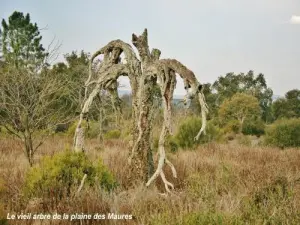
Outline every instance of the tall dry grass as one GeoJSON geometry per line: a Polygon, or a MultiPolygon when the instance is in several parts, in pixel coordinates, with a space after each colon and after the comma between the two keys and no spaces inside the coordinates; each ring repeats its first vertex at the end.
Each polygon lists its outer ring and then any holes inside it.
{"type": "MultiPolygon", "coordinates": [[[[9,138],[0,138],[0,215],[6,219],[7,212],[40,212],[47,211],[72,214],[76,212],[93,213],[103,213],[114,212],[122,214],[132,214],[135,219],[118,221],[111,220],[99,221],[94,220],[84,221],[76,221],[75,224],[300,224],[300,149],[287,149],[283,151],[278,149],[263,147],[248,147],[240,145],[235,146],[211,143],[199,147],[193,151],[179,151],[175,154],[169,153],[169,157],[176,167],[178,174],[178,179],[172,178],[171,173],[166,167],[166,176],[175,186],[174,192],[169,195],[162,195],[164,187],[160,179],[150,189],[138,184],[135,188],[129,188],[127,180],[128,171],[126,170],[129,147],[128,143],[120,140],[108,140],[101,146],[96,139],[87,141],[87,153],[91,160],[95,160],[101,157],[120,185],[113,193],[106,193],[96,188],[84,188],[77,199],[64,199],[56,204],[52,209],[39,199],[24,200],[22,193],[22,187],[29,165],[22,150],[22,145],[18,140],[9,138]]],[[[45,155],[52,155],[71,146],[72,140],[66,137],[55,136],[48,139],[36,154],[36,164],[45,155]]],[[[9,221],[9,224],[46,224],[73,224],[67,221],[9,221]]]]}

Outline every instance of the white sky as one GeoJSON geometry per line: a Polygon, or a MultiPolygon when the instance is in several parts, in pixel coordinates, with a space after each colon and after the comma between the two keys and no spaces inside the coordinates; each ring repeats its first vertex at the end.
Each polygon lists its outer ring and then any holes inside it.
{"type": "MultiPolygon", "coordinates": [[[[200,82],[213,82],[220,76],[230,72],[246,72],[252,69],[257,74],[261,72],[265,75],[268,84],[273,90],[275,95],[282,95],[289,90],[296,88],[300,89],[300,47],[299,43],[300,37],[300,0],[187,0],[183,1],[177,0],[161,0],[141,1],[137,0],[117,1],[90,0],[82,1],[77,0],[67,1],[50,0],[46,1],[32,0],[0,0],[0,17],[6,19],[15,10],[30,14],[33,22],[37,22],[39,28],[47,26],[48,30],[43,32],[43,42],[46,46],[54,36],[63,43],[60,49],[61,54],[69,53],[73,50],[82,50],[93,53],[112,39],[121,39],[130,42],[132,32],[140,34],[144,28],[148,28],[149,40],[150,47],[160,48],[163,58],[176,58],[194,71],[200,82]]],[[[184,94],[183,86],[179,82],[180,88],[176,89],[176,94],[184,94]]]]}

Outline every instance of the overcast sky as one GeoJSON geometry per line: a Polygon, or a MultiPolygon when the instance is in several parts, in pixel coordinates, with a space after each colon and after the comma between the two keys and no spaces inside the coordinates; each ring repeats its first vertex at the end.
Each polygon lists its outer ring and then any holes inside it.
{"type": "MultiPolygon", "coordinates": [[[[48,30],[42,32],[44,45],[48,44],[54,36],[62,43],[60,50],[61,54],[69,53],[73,50],[82,50],[93,53],[112,39],[120,39],[130,43],[132,32],[140,34],[144,28],[148,28],[149,44],[151,48],[159,48],[162,52],[162,58],[176,58],[194,71],[200,82],[213,82],[220,76],[230,72],[246,72],[252,69],[256,74],[261,73],[265,75],[268,84],[273,90],[275,95],[282,95],[289,90],[296,88],[300,89],[300,0],[177,0],[151,0],[147,1],[135,0],[109,0],[105,1],[99,0],[48,1],[32,0],[0,0],[0,17],[6,19],[15,10],[30,14],[33,22],[37,23],[40,28],[48,26],[48,30]]],[[[177,88],[177,94],[184,94],[183,86],[177,88]]]]}

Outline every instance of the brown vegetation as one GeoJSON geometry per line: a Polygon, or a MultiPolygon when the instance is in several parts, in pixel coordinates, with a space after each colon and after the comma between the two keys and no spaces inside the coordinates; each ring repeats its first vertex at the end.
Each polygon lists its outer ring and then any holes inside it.
{"type": "MultiPolygon", "coordinates": [[[[157,187],[148,188],[138,185],[134,188],[126,187],[128,174],[126,157],[130,151],[130,147],[126,142],[119,140],[107,140],[102,147],[99,147],[98,141],[93,139],[87,141],[88,155],[91,160],[102,158],[119,183],[119,187],[113,193],[106,193],[94,188],[84,188],[78,199],[65,199],[59,202],[50,210],[41,199],[24,200],[22,193],[22,187],[26,171],[30,167],[22,151],[21,143],[15,139],[7,138],[0,138],[0,211],[1,217],[6,218],[7,213],[34,212],[83,213],[103,213],[116,212],[122,214],[133,214],[134,220],[120,220],[118,224],[198,224],[239,224],[243,223],[256,224],[268,223],[273,224],[296,224],[300,222],[299,214],[300,202],[299,182],[300,166],[300,153],[298,149],[289,149],[282,151],[278,149],[263,147],[247,147],[240,145],[233,146],[226,144],[206,144],[193,151],[180,151],[175,154],[169,154],[177,169],[178,178],[171,180],[175,186],[175,191],[169,196],[158,194],[164,190],[164,184],[158,180],[157,187]]],[[[68,138],[56,136],[46,141],[36,156],[36,162],[44,155],[51,155],[71,146],[72,140],[68,138]]],[[[115,224],[115,220],[105,220],[100,222],[96,220],[88,220],[81,224],[115,224]]],[[[69,224],[69,221],[59,220],[56,224],[69,224]]],[[[25,224],[24,220],[16,220],[14,224],[25,224]]],[[[166,169],[166,176],[171,175],[171,171],[166,169]]],[[[26,224],[34,224],[33,221],[26,221],[26,224]]],[[[45,220],[43,224],[47,224],[45,220]]]]}

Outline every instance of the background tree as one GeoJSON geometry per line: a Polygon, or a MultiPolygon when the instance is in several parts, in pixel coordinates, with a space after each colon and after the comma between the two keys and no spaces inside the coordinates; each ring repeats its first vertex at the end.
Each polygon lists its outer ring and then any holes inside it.
{"type": "Polygon", "coordinates": [[[300,116],[300,90],[296,89],[292,89],[294,90],[291,90],[286,93],[284,98],[280,98],[275,101],[272,106],[272,108],[274,116],[275,119],[286,118],[299,118],[300,116]]]}
{"type": "Polygon", "coordinates": [[[28,13],[24,16],[25,15],[21,12],[16,11],[8,18],[7,22],[4,18],[2,21],[2,28],[0,29],[1,45],[3,57],[5,61],[16,67],[25,67],[31,70],[38,70],[45,65],[44,61],[48,54],[45,50],[41,43],[42,37],[40,34],[39,29],[36,23],[33,24],[28,13]]]}
{"type": "Polygon", "coordinates": [[[259,103],[257,99],[251,95],[249,95],[242,93],[238,93],[234,95],[233,95],[231,99],[226,99],[222,104],[220,107],[219,112],[219,117],[223,124],[230,121],[235,120],[239,122],[239,132],[241,133],[243,129],[243,125],[246,119],[255,119],[261,115],[261,110],[259,106],[259,103]]]}
{"type": "Polygon", "coordinates": [[[70,96],[73,96],[74,106],[75,106],[74,111],[80,112],[80,107],[82,103],[84,96],[84,85],[85,81],[88,76],[88,70],[89,54],[82,51],[79,54],[75,51],[73,51],[69,54],[64,55],[65,62],[60,62],[54,65],[53,65],[52,69],[46,71],[49,75],[52,74],[56,75],[61,78],[69,80],[69,86],[70,96]]]}
{"type": "Polygon", "coordinates": [[[254,73],[251,69],[247,74],[241,73],[237,75],[233,73],[229,73],[224,76],[219,77],[217,81],[216,80],[212,86],[212,92],[217,94],[216,100],[217,104],[221,105],[224,100],[230,98],[237,93],[245,93],[251,95],[255,97],[259,100],[259,104],[262,110],[262,119],[266,122],[272,122],[271,108],[273,92],[270,88],[267,87],[266,81],[263,74],[260,73],[258,76],[254,77],[254,73]]]}
{"type": "Polygon", "coordinates": [[[43,142],[45,136],[51,132],[56,124],[65,122],[74,116],[74,106],[77,106],[76,102],[71,99],[74,99],[73,93],[69,91],[71,87],[67,77],[58,75],[55,71],[48,69],[47,57],[56,54],[52,51],[52,55],[45,51],[41,43],[42,37],[39,32],[37,24],[31,23],[29,14],[24,15],[22,12],[14,12],[7,21],[2,19],[1,40],[4,63],[0,69],[0,125],[6,128],[12,134],[21,139],[24,144],[26,154],[30,164],[32,166],[34,154],[38,148],[43,142]]]}
{"type": "Polygon", "coordinates": [[[33,76],[31,72],[26,69],[15,68],[8,65],[0,71],[0,125],[6,128],[9,132],[22,140],[25,148],[25,152],[30,164],[32,166],[34,154],[38,148],[43,142],[45,137],[51,133],[53,129],[57,124],[66,122],[70,119],[74,117],[72,101],[67,101],[65,100],[70,99],[68,87],[68,80],[62,81],[62,79],[55,76],[47,76],[44,74],[33,76]]]}

